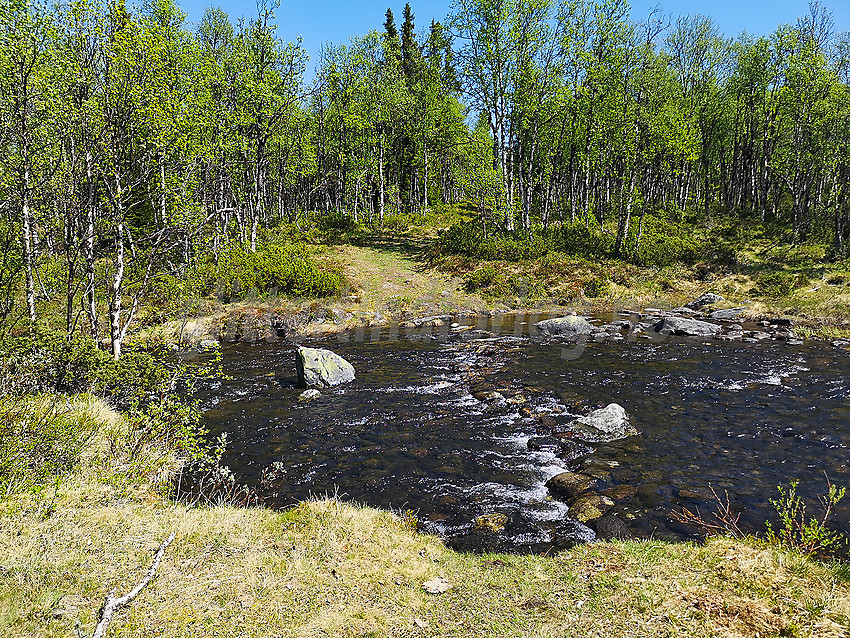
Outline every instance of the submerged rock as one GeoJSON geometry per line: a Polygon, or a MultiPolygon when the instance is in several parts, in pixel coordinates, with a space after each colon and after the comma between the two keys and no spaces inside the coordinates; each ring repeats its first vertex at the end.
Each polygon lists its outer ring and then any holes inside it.
{"type": "Polygon", "coordinates": [[[686,304],[685,307],[694,310],[698,310],[706,306],[714,304],[724,300],[723,297],[714,293],[707,293],[686,304]]]}
{"type": "Polygon", "coordinates": [[[317,386],[322,387],[333,386],[355,380],[355,371],[353,366],[343,358],[329,350],[300,347],[297,352],[296,359],[296,365],[298,376],[298,385],[303,388],[311,386],[317,386]]]}
{"type": "Polygon", "coordinates": [[[592,529],[580,522],[576,521],[562,521],[553,533],[553,539],[558,545],[569,549],[578,545],[597,541],[597,535],[592,529]]]}
{"type": "Polygon", "coordinates": [[[474,521],[474,526],[476,530],[480,531],[498,533],[503,531],[509,522],[508,515],[498,512],[497,512],[477,516],[474,521]]]}
{"type": "Polygon", "coordinates": [[[605,443],[636,435],[637,431],[631,424],[628,416],[624,408],[618,404],[612,403],[605,407],[594,411],[588,415],[578,418],[568,423],[566,427],[575,432],[585,441],[593,443],[605,443]]]}
{"type": "Polygon", "coordinates": [[[602,517],[589,521],[589,525],[596,533],[598,537],[604,540],[626,540],[634,537],[628,527],[621,519],[613,515],[604,515],[602,517]]]}
{"type": "Polygon", "coordinates": [[[309,389],[299,394],[298,400],[303,402],[312,400],[321,396],[321,392],[316,389],[309,389]]]}
{"type": "Polygon", "coordinates": [[[561,449],[561,440],[556,437],[550,436],[533,436],[527,442],[527,448],[531,451],[546,452],[551,453],[556,455],[560,453],[561,449]]]}
{"type": "Polygon", "coordinates": [[[572,338],[582,335],[587,335],[593,333],[593,327],[588,321],[581,317],[575,316],[566,316],[542,321],[535,324],[537,330],[542,336],[572,338]]]}
{"type": "Polygon", "coordinates": [[[723,328],[719,325],[698,320],[678,317],[666,317],[653,326],[654,331],[660,333],[664,332],[674,334],[680,336],[697,336],[701,337],[714,336],[720,333],[723,328]]]}
{"type": "Polygon", "coordinates": [[[593,491],[588,491],[573,499],[567,501],[569,516],[583,523],[603,516],[608,507],[614,505],[613,501],[593,491]]]}
{"type": "Polygon", "coordinates": [[[560,449],[557,455],[566,462],[571,462],[593,453],[595,449],[583,442],[578,440],[567,438],[560,438],[561,442],[560,449]]]}

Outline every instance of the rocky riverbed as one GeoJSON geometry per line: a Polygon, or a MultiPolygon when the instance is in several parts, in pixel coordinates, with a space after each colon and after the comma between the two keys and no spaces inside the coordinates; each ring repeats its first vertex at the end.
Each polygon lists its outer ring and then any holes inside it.
{"type": "MultiPolygon", "coordinates": [[[[293,346],[285,340],[224,347],[225,368],[232,379],[206,391],[207,422],[214,434],[227,430],[233,443],[224,460],[246,481],[262,488],[266,502],[282,506],[315,493],[334,492],[371,504],[415,511],[424,529],[442,534],[457,548],[542,551],[602,537],[647,536],[693,539],[698,531],[679,524],[671,514],[681,507],[711,507],[711,487],[728,491],[746,526],[756,532],[771,514],[769,499],[776,497],[776,485],[797,477],[810,500],[825,489],[823,471],[836,480],[845,472],[850,435],[848,406],[850,358],[842,345],[804,344],[783,321],[737,322],[733,312],[712,317],[712,306],[664,311],[650,308],[597,317],[571,317],[559,323],[572,326],[565,332],[540,317],[423,317],[387,329],[347,333],[314,344],[343,355],[356,368],[356,380],[299,403],[293,346]],[[595,422],[616,423],[612,430],[592,427],[595,422]]],[[[850,520],[845,506],[837,520],[850,520]]]]}

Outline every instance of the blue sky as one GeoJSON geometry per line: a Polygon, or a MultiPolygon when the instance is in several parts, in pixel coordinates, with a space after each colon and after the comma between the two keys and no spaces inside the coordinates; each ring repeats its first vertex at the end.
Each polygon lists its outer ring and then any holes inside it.
{"type": "MultiPolygon", "coordinates": [[[[391,7],[399,27],[405,0],[366,0],[358,2],[339,0],[282,0],[281,5],[276,12],[279,35],[288,41],[301,36],[306,50],[314,60],[324,42],[345,43],[351,36],[364,34],[371,29],[381,29],[387,7],[391,7]]],[[[712,17],[726,36],[735,36],[745,30],[754,36],[772,32],[779,24],[795,22],[797,18],[808,14],[808,0],[632,0],[632,18],[646,17],[656,5],[664,12],[674,16],[699,13],[712,17]]],[[[236,0],[176,0],[188,15],[188,21],[194,23],[200,19],[206,6],[220,6],[234,20],[242,15],[249,17],[256,14],[256,3],[252,0],[240,2],[236,0]]],[[[411,5],[416,19],[417,31],[427,27],[432,19],[443,20],[450,10],[451,0],[413,1],[411,5]]],[[[824,4],[833,14],[837,31],[850,31],[850,0],[824,0],[824,4]]]]}

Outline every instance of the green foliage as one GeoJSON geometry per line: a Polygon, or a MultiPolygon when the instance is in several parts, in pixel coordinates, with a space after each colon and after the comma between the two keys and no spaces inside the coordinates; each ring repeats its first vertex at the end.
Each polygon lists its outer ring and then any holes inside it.
{"type": "Polygon", "coordinates": [[[288,245],[272,244],[252,253],[237,247],[221,252],[217,265],[210,257],[189,275],[194,291],[201,296],[215,293],[225,300],[243,298],[249,294],[278,294],[297,297],[321,297],[339,294],[344,279],[338,269],[319,265],[310,258],[303,245],[288,245]]]}
{"type": "Polygon", "coordinates": [[[608,294],[610,290],[610,280],[604,276],[598,276],[586,282],[584,286],[585,296],[594,298],[598,297],[602,297],[608,294]]]}
{"type": "Polygon", "coordinates": [[[805,283],[805,278],[801,275],[783,271],[774,271],[760,274],[756,279],[756,283],[752,290],[753,293],[764,297],[775,298],[786,297],[792,293],[795,288],[805,283]]]}
{"type": "Polygon", "coordinates": [[[506,271],[497,264],[486,263],[466,275],[464,285],[468,292],[481,291],[486,297],[504,299],[512,296],[523,302],[529,303],[544,298],[546,291],[542,281],[530,279],[526,277],[506,271]]]}
{"type": "Polygon", "coordinates": [[[111,355],[99,349],[91,339],[79,336],[68,341],[63,334],[40,328],[34,328],[18,334],[8,335],[0,340],[0,394],[6,396],[23,395],[39,392],[56,392],[71,393],[90,392],[107,398],[119,407],[149,402],[165,390],[172,374],[166,361],[168,355],[163,347],[150,351],[128,351],[117,362],[111,355]]]}
{"type": "Polygon", "coordinates": [[[797,494],[798,480],[791,480],[788,489],[778,485],[780,497],[770,501],[780,517],[780,526],[775,529],[768,521],[766,541],[809,555],[832,555],[847,544],[847,540],[842,534],[830,529],[826,526],[833,509],[845,495],[845,488],[828,483],[828,492],[826,496],[820,496],[819,500],[823,511],[820,518],[807,515],[806,506],[801,497],[797,494]]]}
{"type": "MultiPolygon", "coordinates": [[[[439,252],[486,260],[522,261],[538,259],[552,253],[562,253],[587,259],[598,259],[613,256],[615,247],[613,238],[591,223],[558,224],[546,229],[533,229],[531,233],[513,233],[495,232],[486,236],[479,221],[456,223],[441,234],[438,248],[439,252]]],[[[700,253],[701,247],[686,228],[675,223],[663,221],[646,215],[639,245],[635,229],[625,255],[626,260],[643,265],[663,266],[681,262],[689,263],[694,261],[700,253]]]]}
{"type": "Polygon", "coordinates": [[[88,411],[72,404],[67,398],[59,395],[38,395],[26,397],[5,397],[0,400],[0,496],[27,490],[39,490],[75,468],[81,457],[82,452],[97,429],[98,424],[94,416],[88,411]]]}
{"type": "Polygon", "coordinates": [[[128,455],[131,463],[143,462],[157,464],[157,458],[176,454],[180,458],[190,464],[205,463],[209,458],[210,450],[206,438],[208,431],[200,425],[202,414],[196,401],[178,399],[173,395],[168,395],[160,401],[148,403],[142,407],[135,407],[128,411],[126,418],[129,424],[128,455]]]}
{"type": "Polygon", "coordinates": [[[630,230],[630,235],[626,250],[628,260],[637,264],[661,267],[679,263],[692,264],[699,258],[704,249],[695,238],[693,229],[669,220],[661,219],[651,215],[646,215],[643,220],[642,229],[636,223],[630,230]],[[640,239],[638,244],[638,235],[640,239]]]}

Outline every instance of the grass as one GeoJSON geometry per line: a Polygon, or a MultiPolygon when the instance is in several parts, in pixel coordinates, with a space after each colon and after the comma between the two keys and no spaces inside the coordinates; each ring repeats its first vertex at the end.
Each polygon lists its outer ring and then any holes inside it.
{"type": "Polygon", "coordinates": [[[222,505],[190,506],[165,499],[161,480],[125,473],[121,447],[108,444],[117,436],[116,415],[103,412],[104,427],[77,472],[65,478],[51,496],[25,492],[0,501],[0,636],[90,636],[105,594],[114,589],[121,595],[142,579],[160,542],[173,530],[177,532],[155,579],[128,608],[118,613],[109,628],[109,636],[614,636],[846,636],[850,628],[850,574],[843,565],[827,566],[781,550],[723,538],[712,539],[704,546],[650,542],[597,543],[549,556],[479,555],[451,552],[439,539],[412,531],[409,519],[387,512],[328,499],[302,503],[284,512],[222,505]],[[453,587],[443,594],[428,594],[421,585],[439,575],[453,587]]]}

